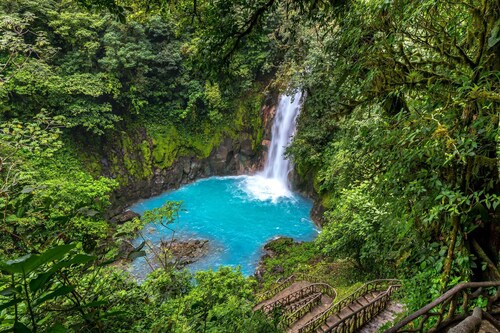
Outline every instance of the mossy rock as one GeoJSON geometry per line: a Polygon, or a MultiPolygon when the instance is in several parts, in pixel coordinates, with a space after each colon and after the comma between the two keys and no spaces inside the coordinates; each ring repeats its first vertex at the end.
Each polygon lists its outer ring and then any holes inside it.
{"type": "Polygon", "coordinates": [[[296,245],[297,243],[292,239],[294,238],[286,237],[281,237],[268,242],[263,248],[267,251],[271,251],[278,255],[287,253],[290,249],[292,247],[296,245]]]}

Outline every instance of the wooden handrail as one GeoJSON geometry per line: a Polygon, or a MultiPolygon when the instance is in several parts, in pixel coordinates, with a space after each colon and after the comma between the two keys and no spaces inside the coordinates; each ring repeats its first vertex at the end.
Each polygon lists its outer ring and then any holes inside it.
{"type": "Polygon", "coordinates": [[[371,319],[377,315],[385,309],[388,303],[393,292],[401,287],[401,285],[390,285],[387,290],[378,296],[373,300],[347,316],[343,318],[339,321],[327,329],[324,333],[336,332],[340,331],[345,332],[356,332],[360,328],[368,323],[371,319]],[[345,329],[347,325],[347,331],[345,329]]]}
{"type": "Polygon", "coordinates": [[[327,295],[331,297],[332,301],[333,302],[337,296],[337,292],[334,288],[327,284],[321,283],[316,284],[320,289],[318,293],[320,296],[316,296],[290,314],[284,319],[282,321],[282,327],[287,327],[289,326],[301,318],[307,313],[314,307],[321,303],[321,298],[323,295],[327,295]]]}
{"type": "Polygon", "coordinates": [[[295,282],[296,277],[295,275],[291,275],[276,286],[270,290],[267,291],[263,293],[256,295],[256,299],[257,303],[259,303],[274,296],[295,282]]]}
{"type": "Polygon", "coordinates": [[[279,307],[283,307],[296,301],[304,297],[319,292],[327,294],[333,298],[335,298],[337,293],[335,289],[329,285],[324,283],[315,283],[302,288],[279,299],[271,303],[265,305],[259,309],[265,313],[269,313],[275,309],[279,307]]]}
{"type": "Polygon", "coordinates": [[[296,309],[296,310],[284,318],[280,323],[280,327],[285,328],[290,326],[295,322],[301,318],[306,314],[312,310],[312,308],[313,308],[321,303],[321,299],[323,295],[320,293],[316,293],[310,300],[296,309]]]}
{"type": "Polygon", "coordinates": [[[321,292],[316,292],[307,297],[299,300],[298,301],[291,304],[290,304],[286,307],[287,311],[292,313],[296,311],[298,309],[302,307],[308,303],[319,295],[322,295],[321,292]]]}
{"type": "MultiPolygon", "coordinates": [[[[426,320],[431,316],[439,316],[435,329],[442,323],[447,321],[443,319],[452,317],[456,313],[458,300],[456,299],[460,294],[468,289],[472,289],[492,287],[500,287],[500,281],[488,281],[484,282],[475,282],[461,283],[446,292],[438,298],[405,318],[383,333],[410,332],[416,332],[433,331],[424,327],[426,320]],[[417,328],[405,329],[405,326],[420,318],[423,319],[417,328]],[[441,306],[441,310],[437,313],[431,313],[432,310],[439,306],[441,306]],[[445,310],[449,304],[449,310],[445,310]]],[[[462,307],[464,312],[467,312],[468,299],[472,297],[472,293],[465,293],[462,307]]]]}
{"type": "Polygon", "coordinates": [[[298,281],[308,281],[314,283],[321,283],[321,279],[315,276],[304,274],[306,273],[295,273],[288,277],[273,288],[265,292],[257,294],[255,298],[258,304],[263,301],[271,298],[279,293],[295,282],[298,281]]]}
{"type": "Polygon", "coordinates": [[[382,279],[368,282],[349,295],[345,297],[341,300],[333,304],[327,309],[321,313],[317,315],[307,322],[304,326],[299,329],[299,333],[306,333],[313,332],[325,322],[331,316],[335,313],[337,313],[347,305],[370,291],[374,291],[375,290],[379,291],[378,287],[383,285],[385,289],[393,285],[400,285],[401,281],[394,279],[382,279]]]}

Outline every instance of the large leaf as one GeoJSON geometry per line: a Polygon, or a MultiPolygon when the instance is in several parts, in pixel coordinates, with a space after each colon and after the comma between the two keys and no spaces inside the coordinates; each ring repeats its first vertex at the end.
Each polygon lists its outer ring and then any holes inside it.
{"type": "Polygon", "coordinates": [[[488,48],[493,48],[500,40],[500,20],[498,21],[497,21],[494,27],[491,32],[491,35],[488,40],[488,48]]]}
{"type": "Polygon", "coordinates": [[[135,248],[134,251],[141,251],[144,247],[146,243],[144,240],[140,245],[135,248]]]}
{"type": "Polygon", "coordinates": [[[101,316],[99,317],[102,319],[112,317],[128,314],[127,313],[126,311],[109,311],[111,312],[107,312],[101,316]]]}
{"type": "Polygon", "coordinates": [[[108,302],[103,300],[97,300],[99,301],[95,301],[82,305],[83,308],[94,307],[99,307],[99,306],[108,304],[108,302]]]}
{"type": "Polygon", "coordinates": [[[59,262],[51,267],[47,272],[40,274],[34,279],[30,281],[29,285],[32,292],[36,292],[46,284],[55,273],[62,268],[67,267],[74,265],[85,264],[96,259],[96,257],[83,254],[78,254],[70,259],[63,261],[59,262]]]}
{"type": "Polygon", "coordinates": [[[130,260],[135,260],[137,258],[146,256],[146,252],[143,250],[139,251],[136,251],[130,252],[127,258],[130,260]]]}
{"type": "Polygon", "coordinates": [[[55,273],[50,271],[42,274],[39,274],[36,278],[31,280],[29,283],[30,290],[34,293],[41,289],[54,274],[55,273]]]}
{"type": "Polygon", "coordinates": [[[58,323],[56,324],[46,331],[46,333],[66,333],[67,331],[67,330],[62,324],[58,323]]]}
{"type": "Polygon", "coordinates": [[[73,286],[61,286],[54,291],[37,300],[34,305],[39,305],[47,301],[55,298],[61,296],[65,295],[73,291],[76,288],[73,286]]]}
{"type": "Polygon", "coordinates": [[[62,258],[71,250],[77,245],[75,244],[69,244],[57,246],[47,250],[41,254],[37,255],[28,254],[19,258],[2,263],[0,263],[0,269],[4,270],[12,274],[20,273],[27,274],[40,267],[40,266],[62,258]]]}
{"type": "Polygon", "coordinates": [[[27,327],[23,324],[19,322],[16,322],[14,325],[14,330],[12,330],[16,333],[30,333],[33,331],[27,327]]]}
{"type": "Polygon", "coordinates": [[[3,296],[8,297],[21,292],[20,290],[16,290],[16,289],[12,287],[8,287],[0,291],[0,295],[3,296]]]}
{"type": "Polygon", "coordinates": [[[25,186],[21,191],[21,193],[26,194],[33,192],[36,188],[35,186],[25,186]]]}
{"type": "Polygon", "coordinates": [[[32,256],[32,254],[28,254],[21,257],[5,262],[0,262],[0,269],[5,272],[9,274],[22,273],[23,271],[22,267],[23,267],[27,260],[29,260],[32,256]]]}
{"type": "Polygon", "coordinates": [[[7,308],[11,307],[20,302],[21,302],[21,299],[14,299],[16,300],[12,300],[8,302],[0,304],[0,311],[1,311],[7,308]]]}

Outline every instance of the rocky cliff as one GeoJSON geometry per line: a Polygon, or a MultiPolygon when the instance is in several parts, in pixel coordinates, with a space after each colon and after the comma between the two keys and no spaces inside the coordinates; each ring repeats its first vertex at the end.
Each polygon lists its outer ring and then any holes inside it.
{"type": "Polygon", "coordinates": [[[277,94],[252,93],[234,105],[237,109],[225,125],[214,127],[213,125],[201,124],[195,133],[190,133],[171,123],[158,124],[131,122],[134,126],[125,124],[117,131],[105,137],[79,137],[77,143],[87,169],[97,176],[100,175],[119,180],[120,187],[111,194],[111,204],[107,215],[111,217],[121,212],[134,201],[153,196],[203,177],[246,174],[252,174],[261,169],[265,158],[271,134],[271,128],[277,102],[277,94]]]}

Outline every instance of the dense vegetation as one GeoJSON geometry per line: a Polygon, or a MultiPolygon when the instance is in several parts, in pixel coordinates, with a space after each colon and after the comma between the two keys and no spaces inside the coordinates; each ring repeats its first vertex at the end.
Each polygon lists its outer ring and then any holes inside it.
{"type": "Polygon", "coordinates": [[[320,194],[327,209],[325,219],[327,224],[317,243],[322,252],[336,258],[350,257],[361,267],[377,275],[391,276],[398,275],[406,278],[408,305],[412,308],[420,306],[454,284],[472,279],[499,279],[498,262],[499,198],[499,78],[499,3],[495,1],[470,1],[459,3],[452,1],[375,1],[370,3],[354,2],[337,15],[335,27],[317,27],[320,38],[304,40],[308,49],[301,64],[308,69],[299,80],[309,94],[297,137],[291,150],[301,174],[314,173],[314,187],[320,194]]]}
{"type": "MultiPolygon", "coordinates": [[[[1,270],[0,331],[33,332],[58,331],[157,331],[273,331],[264,319],[252,313],[253,284],[235,270],[225,269],[191,275],[166,265],[140,285],[120,269],[108,267],[121,255],[120,248],[147,222],[135,220],[123,225],[110,224],[105,215],[112,191],[137,180],[150,177],[154,168],[167,168],[180,156],[191,154],[204,158],[224,137],[237,135],[242,128],[249,127],[260,144],[262,128],[259,111],[262,101],[258,80],[270,71],[263,68],[266,51],[258,58],[246,59],[232,76],[231,85],[214,81],[201,72],[190,56],[192,36],[189,31],[181,31],[173,14],[143,12],[129,8],[126,21],[120,21],[115,12],[91,11],[74,1],[15,1],[0,3],[0,152],[1,270]],[[101,159],[109,160],[112,178],[103,177],[101,159]]],[[[177,207],[167,205],[157,216],[173,216],[177,207]]],[[[141,249],[136,249],[129,258],[142,254],[141,249]]]]}
{"type": "MultiPolygon", "coordinates": [[[[324,230],[314,243],[278,248],[279,256],[264,263],[270,268],[282,265],[286,274],[296,270],[310,271],[326,277],[334,269],[332,283],[347,284],[374,277],[397,277],[404,280],[406,305],[412,311],[460,281],[499,279],[500,169],[500,4],[497,0],[437,1],[321,1],[267,0],[209,1],[5,0],[0,5],[0,271],[0,331],[33,332],[95,331],[178,332],[277,332],[272,322],[251,311],[254,283],[231,268],[192,275],[165,265],[140,284],[112,265],[121,243],[139,231],[148,218],[118,225],[106,221],[111,191],[152,174],[152,164],[164,169],[185,153],[206,157],[224,136],[235,136],[244,125],[258,132],[261,83],[273,78],[274,87],[305,90],[307,96],[298,125],[298,132],[289,153],[301,178],[309,182],[324,207],[324,230]],[[114,145],[119,154],[106,156],[116,177],[103,177],[102,145],[114,145]],[[242,99],[250,99],[251,108],[239,107],[242,99]],[[344,279],[345,267],[355,273],[344,279]],[[142,130],[148,139],[135,139],[142,130]]],[[[170,220],[178,207],[174,205],[151,214],[170,220]]]]}

